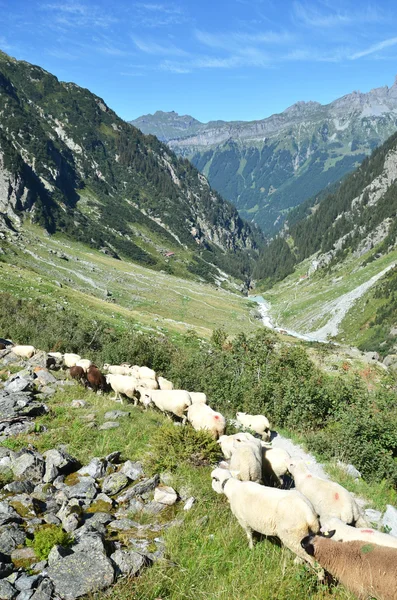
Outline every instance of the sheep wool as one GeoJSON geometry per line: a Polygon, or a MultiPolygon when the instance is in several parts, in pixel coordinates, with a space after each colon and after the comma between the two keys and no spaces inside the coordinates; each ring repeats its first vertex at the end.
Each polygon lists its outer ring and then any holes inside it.
{"type": "Polygon", "coordinates": [[[237,412],[236,417],[237,422],[242,426],[246,428],[250,429],[261,436],[264,441],[269,441],[271,436],[270,431],[270,424],[267,418],[263,415],[250,415],[246,413],[242,412],[237,412]]]}
{"type": "Polygon", "coordinates": [[[360,541],[338,542],[328,537],[310,535],[304,538],[301,543],[307,553],[317,560],[319,564],[361,600],[366,600],[373,597],[379,600],[397,600],[397,549],[360,541]]]}
{"type": "Polygon", "coordinates": [[[334,535],[332,536],[334,541],[363,541],[373,543],[381,546],[397,548],[397,538],[392,535],[380,532],[371,528],[358,528],[347,525],[339,519],[334,517],[322,522],[321,531],[335,531],[334,535]]]}

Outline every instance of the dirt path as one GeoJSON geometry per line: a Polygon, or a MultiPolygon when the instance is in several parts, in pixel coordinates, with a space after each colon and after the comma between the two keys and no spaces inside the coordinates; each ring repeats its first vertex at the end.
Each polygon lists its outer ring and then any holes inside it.
{"type": "Polygon", "coordinates": [[[272,440],[272,447],[281,448],[287,451],[293,457],[303,460],[307,465],[311,473],[314,475],[324,479],[329,479],[329,477],[325,471],[322,464],[317,462],[316,458],[311,454],[305,451],[301,446],[294,443],[289,439],[282,436],[275,431],[275,436],[272,440]]]}

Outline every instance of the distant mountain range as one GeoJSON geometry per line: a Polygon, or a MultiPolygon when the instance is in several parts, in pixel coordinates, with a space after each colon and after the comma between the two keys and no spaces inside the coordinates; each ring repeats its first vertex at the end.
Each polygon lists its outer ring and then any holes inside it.
{"type": "Polygon", "coordinates": [[[149,266],[185,276],[192,275],[213,281],[220,276],[219,270],[244,278],[250,270],[250,262],[262,240],[260,231],[242,220],[234,206],[212,191],[206,179],[185,159],[179,158],[165,145],[152,136],[147,136],[118,117],[101,98],[72,83],[64,83],[43,69],[0,53],[0,229],[18,229],[27,217],[46,228],[49,233],[60,232],[110,253],[117,254],[149,266]]]}
{"type": "Polygon", "coordinates": [[[262,120],[248,122],[240,121],[233,122],[217,121],[202,123],[190,116],[158,111],[153,115],[145,115],[130,122],[144,132],[152,134],[168,144],[176,153],[186,157],[207,177],[212,187],[233,203],[243,217],[258,223],[266,234],[273,235],[282,225],[289,210],[337,182],[347,173],[355,169],[363,159],[397,130],[397,82],[390,87],[381,87],[366,93],[354,92],[325,105],[314,102],[298,102],[281,113],[262,120]]]}

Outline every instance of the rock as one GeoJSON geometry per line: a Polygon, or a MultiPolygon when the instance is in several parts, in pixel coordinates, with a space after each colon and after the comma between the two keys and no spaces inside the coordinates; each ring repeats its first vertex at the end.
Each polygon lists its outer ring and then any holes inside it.
{"type": "Polygon", "coordinates": [[[47,359],[47,353],[43,351],[36,351],[36,353],[26,362],[33,367],[39,367],[44,368],[46,367],[47,359]]]}
{"type": "Polygon", "coordinates": [[[366,517],[372,525],[372,523],[378,525],[381,523],[382,519],[382,514],[380,511],[372,509],[367,509],[364,511],[366,517]]]}
{"type": "MultiPolygon", "coordinates": [[[[15,564],[15,562],[24,561],[32,563],[36,562],[37,558],[33,549],[34,548],[25,547],[21,548],[17,548],[11,552],[11,559],[15,564]]],[[[17,589],[22,589],[21,587],[17,589]]]]}
{"type": "Polygon", "coordinates": [[[361,473],[351,464],[347,464],[340,461],[337,462],[338,467],[344,471],[344,472],[350,476],[355,479],[358,479],[362,477],[361,473]]]}
{"type": "Polygon", "coordinates": [[[107,461],[113,464],[118,464],[120,461],[121,452],[120,451],[116,451],[111,453],[105,457],[107,461]]]}
{"type": "Polygon", "coordinates": [[[127,477],[133,481],[141,477],[144,473],[142,465],[140,462],[133,462],[128,460],[121,466],[120,472],[125,474],[127,477]]]}
{"type": "Polygon", "coordinates": [[[57,526],[61,524],[61,523],[60,519],[56,517],[53,513],[48,513],[44,515],[44,521],[48,524],[57,525],[57,526]]]}
{"type": "Polygon", "coordinates": [[[4,578],[11,574],[13,571],[14,567],[13,563],[5,562],[0,561],[0,579],[4,578]]]}
{"type": "Polygon", "coordinates": [[[112,514],[105,512],[97,512],[91,514],[87,516],[86,522],[92,527],[95,529],[98,525],[106,525],[112,521],[114,520],[114,516],[112,514]]]}
{"type": "Polygon", "coordinates": [[[22,523],[22,519],[14,509],[13,512],[1,513],[0,514],[0,527],[7,524],[12,523],[22,523]]]}
{"type": "Polygon", "coordinates": [[[155,502],[159,502],[159,503],[171,506],[177,501],[177,494],[173,488],[168,486],[164,486],[160,487],[156,487],[154,494],[154,498],[155,502]]]}
{"type": "Polygon", "coordinates": [[[10,506],[12,506],[21,517],[25,518],[32,517],[36,517],[36,514],[40,512],[42,508],[44,508],[40,502],[30,495],[26,494],[20,494],[12,497],[9,502],[10,506]]]}
{"type": "Polygon", "coordinates": [[[139,524],[134,521],[131,519],[125,518],[121,518],[110,523],[109,528],[113,530],[124,531],[129,531],[129,530],[137,528],[139,524]]]}
{"type": "Polygon", "coordinates": [[[173,481],[173,476],[171,472],[167,471],[164,472],[160,474],[160,482],[166,485],[170,485],[173,481]]]}
{"type": "Polygon", "coordinates": [[[46,369],[41,369],[35,372],[36,378],[42,386],[50,385],[55,383],[55,384],[59,381],[46,369]]]}
{"type": "Polygon", "coordinates": [[[75,498],[90,499],[94,499],[97,493],[97,489],[95,481],[92,477],[87,476],[81,478],[77,484],[72,486],[65,486],[63,490],[68,499],[75,498]]]}
{"type": "Polygon", "coordinates": [[[103,493],[108,494],[112,496],[118,493],[128,485],[130,480],[123,472],[117,472],[112,474],[105,478],[102,484],[102,489],[103,493]]]}
{"type": "Polygon", "coordinates": [[[397,509],[391,505],[387,505],[386,510],[383,516],[382,522],[383,526],[388,527],[389,529],[389,533],[397,538],[397,509]]]}
{"type": "Polygon", "coordinates": [[[104,418],[105,420],[109,420],[121,418],[130,416],[130,412],[118,410],[113,410],[106,413],[105,412],[104,418]]]}
{"type": "Polygon", "coordinates": [[[51,550],[48,556],[48,564],[51,565],[55,563],[65,557],[73,553],[73,552],[70,548],[66,548],[60,545],[55,545],[51,550]]]}
{"type": "Polygon", "coordinates": [[[0,550],[3,554],[8,555],[19,546],[25,544],[26,536],[24,532],[20,530],[16,524],[12,523],[10,525],[6,525],[0,533],[0,550]]]}
{"type": "Polygon", "coordinates": [[[138,575],[139,573],[146,564],[148,564],[148,559],[141,554],[132,550],[122,550],[120,549],[115,551],[111,556],[112,561],[117,565],[116,569],[118,573],[132,577],[138,575]]]}
{"type": "Polygon", "coordinates": [[[47,560],[43,560],[36,563],[32,564],[30,568],[32,572],[37,573],[41,573],[46,567],[48,563],[47,560]]]}
{"type": "Polygon", "coordinates": [[[23,590],[17,595],[16,600],[30,600],[32,597],[34,593],[34,590],[23,590]]]}
{"type": "Polygon", "coordinates": [[[14,481],[4,486],[3,490],[9,492],[16,494],[30,494],[33,492],[35,485],[30,481],[25,480],[23,481],[14,481]]]}
{"type": "Polygon", "coordinates": [[[119,427],[120,425],[120,423],[116,421],[110,421],[106,422],[98,428],[100,429],[98,430],[107,430],[119,427]]]}
{"type": "Polygon", "coordinates": [[[37,453],[29,451],[30,452],[25,452],[14,460],[12,460],[12,467],[13,474],[16,479],[26,479],[34,483],[38,483],[42,480],[45,468],[43,458],[37,453]]]}
{"type": "Polygon", "coordinates": [[[31,598],[31,600],[50,600],[52,596],[54,589],[54,587],[52,583],[49,579],[43,579],[43,580],[40,584],[35,592],[31,598]]]}
{"type": "Polygon", "coordinates": [[[106,512],[110,511],[113,507],[113,501],[110,497],[103,493],[97,495],[95,500],[88,510],[92,513],[101,512],[106,512]]]}
{"type": "Polygon", "coordinates": [[[17,595],[17,591],[13,585],[12,585],[7,581],[3,579],[1,580],[0,581],[0,599],[3,600],[12,600],[17,595]]]}
{"type": "Polygon", "coordinates": [[[191,509],[195,501],[195,499],[194,497],[190,497],[186,502],[183,508],[183,510],[187,511],[191,509]]]}
{"type": "Polygon", "coordinates": [[[384,365],[392,370],[397,370],[397,354],[390,354],[384,358],[383,363],[384,365]]]}
{"type": "Polygon", "coordinates": [[[16,589],[20,591],[26,590],[30,590],[37,587],[40,582],[42,578],[41,575],[34,575],[30,576],[23,574],[22,576],[18,578],[15,584],[16,589]]]}
{"type": "Polygon", "coordinates": [[[71,402],[71,406],[75,408],[83,408],[86,406],[86,402],[84,400],[76,399],[71,402]]]}
{"type": "Polygon", "coordinates": [[[158,486],[159,482],[159,475],[157,474],[150,479],[146,479],[140,483],[136,484],[130,488],[123,494],[117,498],[117,502],[120,503],[126,502],[130,500],[136,496],[139,496],[149,491],[153,490],[158,486]]]}
{"type": "Polygon", "coordinates": [[[15,379],[9,380],[4,384],[4,388],[7,392],[12,393],[22,392],[27,391],[31,391],[33,388],[33,379],[18,376],[15,379]]]}
{"type": "Polygon", "coordinates": [[[71,514],[62,521],[62,526],[65,531],[65,532],[70,533],[74,531],[78,528],[80,524],[80,520],[78,515],[74,514],[71,514]]]}
{"type": "Polygon", "coordinates": [[[106,474],[108,464],[106,459],[94,457],[88,465],[84,466],[79,469],[78,473],[82,475],[88,475],[95,479],[99,479],[105,476],[106,474]]]}
{"type": "Polygon", "coordinates": [[[142,503],[139,499],[133,498],[135,499],[132,499],[128,506],[128,508],[127,512],[136,513],[142,511],[144,507],[145,506],[143,502],[142,503]]]}
{"type": "Polygon", "coordinates": [[[379,361],[380,357],[378,353],[376,352],[364,352],[364,356],[370,361],[379,361]]]}
{"type": "Polygon", "coordinates": [[[98,591],[107,588],[113,583],[114,577],[114,569],[110,560],[100,552],[94,551],[95,552],[77,553],[67,556],[51,565],[47,571],[50,578],[54,584],[56,593],[65,600],[73,600],[78,597],[98,591]]]}
{"type": "Polygon", "coordinates": [[[166,507],[166,504],[154,501],[155,502],[150,502],[143,507],[143,513],[148,514],[154,515],[158,514],[163,511],[166,507]]]}
{"type": "Polygon", "coordinates": [[[44,453],[45,461],[45,471],[43,479],[46,483],[52,482],[61,474],[67,475],[77,469],[79,465],[78,461],[73,457],[63,450],[51,449],[44,453]]]}
{"type": "Polygon", "coordinates": [[[80,537],[78,543],[73,546],[72,549],[74,553],[83,552],[93,552],[91,551],[99,552],[106,555],[106,550],[104,544],[103,539],[101,535],[97,533],[86,533],[80,537]]]}

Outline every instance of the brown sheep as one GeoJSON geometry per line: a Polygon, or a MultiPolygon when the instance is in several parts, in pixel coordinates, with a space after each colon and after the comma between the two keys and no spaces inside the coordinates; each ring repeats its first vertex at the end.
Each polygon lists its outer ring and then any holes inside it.
{"type": "Polygon", "coordinates": [[[95,365],[92,365],[87,369],[86,376],[88,383],[95,393],[99,390],[105,391],[107,386],[105,377],[101,372],[95,365]]]}
{"type": "Polygon", "coordinates": [[[397,600],[397,549],[361,541],[339,542],[330,539],[336,531],[332,531],[325,534],[309,535],[302,539],[301,544],[305,551],[317,560],[319,564],[361,600],[366,600],[371,597],[381,600],[397,600]]]}
{"type": "Polygon", "coordinates": [[[85,385],[86,381],[86,375],[83,368],[78,366],[74,366],[69,368],[69,373],[72,379],[73,379],[85,385]]]}

